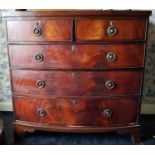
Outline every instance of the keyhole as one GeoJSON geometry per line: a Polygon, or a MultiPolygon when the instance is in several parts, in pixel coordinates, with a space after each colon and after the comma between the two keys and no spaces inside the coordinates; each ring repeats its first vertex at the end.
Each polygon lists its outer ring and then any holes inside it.
{"type": "Polygon", "coordinates": [[[76,100],[72,100],[72,105],[75,106],[76,106],[77,102],[76,100]]]}
{"type": "Polygon", "coordinates": [[[72,78],[73,78],[77,76],[77,72],[72,72],[72,78]]]}

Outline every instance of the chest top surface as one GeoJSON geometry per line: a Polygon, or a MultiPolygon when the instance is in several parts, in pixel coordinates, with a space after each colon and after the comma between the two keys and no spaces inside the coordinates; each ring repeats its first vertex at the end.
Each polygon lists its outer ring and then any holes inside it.
{"type": "Polygon", "coordinates": [[[123,16],[132,16],[130,17],[138,16],[144,18],[144,17],[148,17],[151,13],[151,11],[141,10],[137,11],[139,10],[61,10],[60,8],[60,10],[36,11],[16,11],[4,12],[2,13],[2,17],[32,17],[34,16],[39,17],[43,17],[60,16],[123,16]]]}

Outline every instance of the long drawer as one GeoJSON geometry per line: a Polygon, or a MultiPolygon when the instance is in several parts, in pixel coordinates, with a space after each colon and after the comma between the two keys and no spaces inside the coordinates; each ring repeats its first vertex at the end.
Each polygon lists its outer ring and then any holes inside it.
{"type": "Polygon", "coordinates": [[[72,37],[72,21],[69,19],[51,19],[47,20],[22,20],[16,21],[10,20],[12,21],[7,21],[8,41],[71,41],[72,37]]]}
{"type": "Polygon", "coordinates": [[[72,125],[77,126],[75,125],[93,126],[97,126],[95,125],[102,126],[110,126],[114,125],[136,123],[137,118],[138,98],[128,98],[94,99],[84,99],[64,98],[50,99],[34,98],[18,97],[14,97],[14,104],[15,114],[16,120],[18,120],[39,123],[43,123],[51,125],[63,125],[67,126],[72,125]]]}
{"type": "Polygon", "coordinates": [[[87,18],[89,19],[78,19],[76,22],[76,32],[77,36],[76,36],[78,41],[126,41],[137,40],[141,41],[146,39],[145,31],[146,29],[147,23],[145,19],[102,19],[91,19],[87,18]]]}
{"type": "Polygon", "coordinates": [[[78,45],[9,45],[9,53],[10,63],[11,67],[30,68],[37,68],[68,69],[92,69],[115,68],[138,67],[143,67],[144,65],[145,45],[143,44],[127,45],[113,45],[115,44],[96,45],[86,44],[82,45],[76,44],[78,45]]]}
{"type": "Polygon", "coordinates": [[[59,96],[90,96],[117,95],[140,94],[141,82],[141,77],[142,73],[141,70],[107,70],[103,72],[98,71],[94,72],[90,71],[55,71],[51,71],[41,70],[43,71],[35,70],[13,70],[11,71],[12,81],[12,85],[13,93],[22,94],[54,95],[59,96]]]}

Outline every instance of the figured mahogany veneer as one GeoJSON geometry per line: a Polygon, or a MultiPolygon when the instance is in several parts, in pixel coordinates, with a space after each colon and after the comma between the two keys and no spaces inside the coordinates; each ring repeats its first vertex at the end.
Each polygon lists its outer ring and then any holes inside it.
{"type": "Polygon", "coordinates": [[[147,25],[146,20],[140,19],[130,20],[132,19],[126,20],[120,20],[112,19],[108,20],[98,19],[81,19],[76,21],[77,23],[76,28],[77,28],[76,32],[77,36],[77,40],[82,41],[100,41],[98,40],[107,41],[117,41],[122,40],[120,41],[131,40],[145,40],[145,37],[146,23],[147,25]],[[113,36],[109,36],[107,32],[109,26],[111,21],[113,24],[117,29],[117,34],[113,36]]]}
{"type": "Polygon", "coordinates": [[[63,132],[107,132],[130,133],[134,143],[140,143],[139,126],[139,118],[141,102],[143,77],[148,23],[148,18],[151,13],[150,11],[115,11],[105,10],[95,11],[87,10],[89,11],[71,10],[67,11],[59,10],[52,11],[18,12],[12,12],[2,13],[6,20],[8,48],[13,105],[15,115],[14,130],[15,136],[23,132],[33,132],[37,130],[63,132]]]}
{"type": "Polygon", "coordinates": [[[7,21],[8,39],[10,41],[67,41],[71,40],[72,34],[72,21],[68,19],[57,19],[59,20],[53,19],[50,20],[39,20],[21,21],[7,21]],[[40,36],[34,34],[34,29],[36,28],[40,28],[41,30],[42,31],[40,36]]]}
{"type": "Polygon", "coordinates": [[[13,85],[12,87],[15,94],[32,94],[64,96],[102,96],[109,95],[107,96],[116,95],[140,94],[141,82],[141,74],[142,74],[141,70],[135,70],[129,71],[125,70],[121,71],[120,70],[116,72],[115,70],[111,71],[97,72],[85,71],[49,71],[39,71],[33,70],[35,71],[19,70],[12,70],[12,79],[13,85]],[[115,85],[113,89],[107,89],[104,84],[108,81],[112,81],[116,84],[115,85]],[[37,88],[36,83],[39,80],[46,82],[44,88],[37,88]]]}
{"type": "Polygon", "coordinates": [[[67,126],[72,125],[77,126],[75,125],[82,126],[97,126],[95,125],[101,126],[124,125],[130,125],[131,123],[135,123],[137,119],[138,98],[126,98],[96,99],[82,99],[68,98],[46,99],[30,98],[20,97],[14,97],[14,106],[16,113],[16,119],[18,120],[30,122],[40,123],[44,123],[50,125],[63,125],[67,126]],[[112,113],[112,117],[106,117],[103,113],[105,109],[109,109],[112,113]],[[45,116],[40,117],[38,113],[39,108],[44,109],[46,113],[45,116]]]}
{"type": "Polygon", "coordinates": [[[144,65],[144,52],[145,48],[144,44],[130,45],[117,45],[106,44],[102,45],[82,44],[84,45],[78,44],[73,44],[71,45],[9,45],[10,66],[14,68],[18,67],[23,68],[38,68],[45,69],[43,68],[62,69],[91,69],[114,68],[137,67],[143,67],[144,65]],[[116,55],[116,60],[114,61],[108,61],[107,57],[108,53],[112,53],[116,55]],[[35,60],[35,57],[39,54],[43,55],[43,60],[39,62],[35,60]]]}

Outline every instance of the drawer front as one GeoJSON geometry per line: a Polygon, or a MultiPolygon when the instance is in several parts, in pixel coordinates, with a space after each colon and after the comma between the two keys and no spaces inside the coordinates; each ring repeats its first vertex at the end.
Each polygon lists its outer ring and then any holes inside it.
{"type": "Polygon", "coordinates": [[[144,50],[145,46],[143,44],[135,45],[96,45],[87,44],[83,45],[9,45],[9,51],[10,63],[11,67],[35,68],[47,68],[70,69],[89,69],[94,68],[92,69],[113,68],[137,67],[143,67],[144,65],[144,50]]]}
{"type": "Polygon", "coordinates": [[[136,118],[138,105],[138,101],[136,98],[132,99],[133,98],[115,99],[74,99],[70,98],[48,99],[27,98],[21,97],[14,97],[14,106],[16,113],[16,118],[17,120],[33,122],[39,123],[43,123],[57,125],[85,125],[83,126],[92,125],[99,125],[108,126],[118,124],[127,124],[131,123],[136,122],[136,118]]]}
{"type": "Polygon", "coordinates": [[[120,20],[110,19],[112,20],[94,19],[80,19],[76,21],[77,27],[76,32],[77,36],[77,40],[82,41],[117,41],[136,40],[145,40],[146,21],[147,20],[137,19],[133,20],[129,19],[120,20]]]}
{"type": "Polygon", "coordinates": [[[136,122],[138,103],[137,105],[138,100],[137,98],[103,99],[76,99],[68,98],[50,99],[32,98],[14,97],[14,106],[16,114],[15,113],[17,121],[18,120],[39,123],[45,123],[51,125],[81,125],[85,126],[94,125],[100,125],[107,126],[120,124],[122,125],[136,122]]]}
{"type": "Polygon", "coordinates": [[[41,70],[43,71],[31,70],[12,70],[12,79],[13,91],[14,93],[23,94],[41,94],[61,96],[92,96],[115,95],[138,94],[140,93],[141,83],[141,70],[124,71],[120,70],[116,71],[115,70],[111,71],[97,72],[85,71],[87,72],[81,71],[49,71],[41,70]]]}
{"type": "Polygon", "coordinates": [[[62,19],[54,20],[50,19],[52,20],[41,20],[23,21],[7,21],[8,39],[8,41],[64,41],[71,40],[72,36],[72,24],[71,20],[67,19],[62,19]]]}

